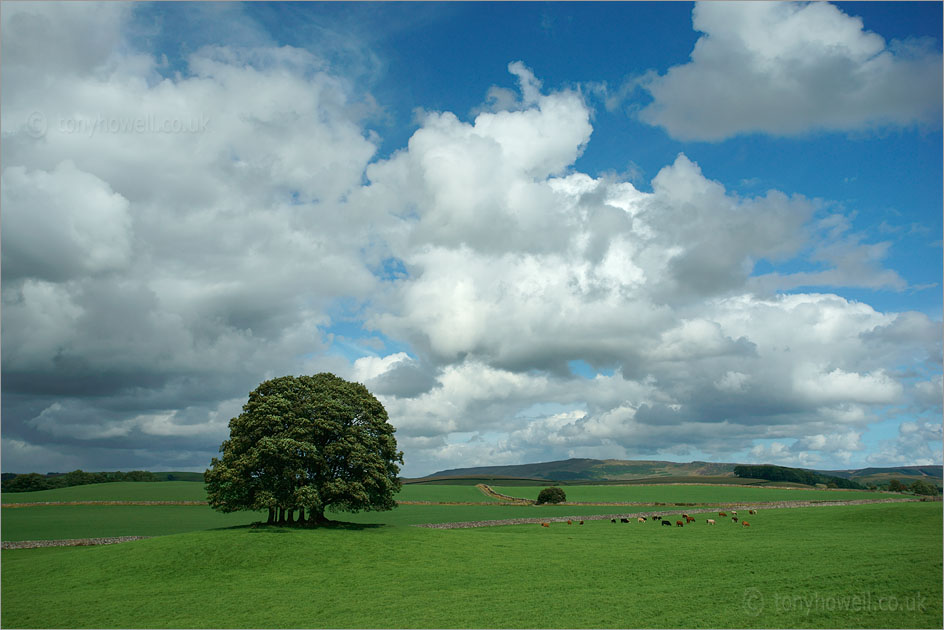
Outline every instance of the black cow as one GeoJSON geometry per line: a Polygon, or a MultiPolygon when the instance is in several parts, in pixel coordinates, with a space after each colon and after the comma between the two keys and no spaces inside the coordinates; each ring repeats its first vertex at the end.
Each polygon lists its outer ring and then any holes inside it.
{"type": "Polygon", "coordinates": [[[663,526],[672,526],[672,522],[669,520],[663,520],[661,522],[663,526]]]}
{"type": "Polygon", "coordinates": [[[620,522],[623,523],[629,523],[629,520],[626,518],[620,518],[620,522]]]}

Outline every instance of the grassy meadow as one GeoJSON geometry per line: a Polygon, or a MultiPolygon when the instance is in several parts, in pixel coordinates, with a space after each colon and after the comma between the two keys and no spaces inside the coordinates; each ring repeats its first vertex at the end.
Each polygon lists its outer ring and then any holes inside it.
{"type": "Polygon", "coordinates": [[[261,513],[238,512],[224,515],[205,506],[139,506],[109,505],[101,506],[40,506],[14,509],[3,508],[1,532],[3,541],[44,540],[128,536],[155,536],[242,525],[265,519],[265,515],[261,513]]]}
{"type": "MultiPolygon", "coordinates": [[[[886,498],[900,495],[864,491],[803,489],[726,485],[576,485],[563,487],[568,501],[583,502],[710,503],[743,502],[811,501],[839,501],[886,498]]],[[[510,496],[535,499],[544,486],[509,486],[491,485],[493,491],[510,496]]]]}
{"type": "MultiPolygon", "coordinates": [[[[598,506],[403,505],[390,512],[330,515],[349,524],[319,530],[247,526],[261,514],[220,515],[204,506],[52,506],[3,509],[3,540],[20,531],[25,538],[127,535],[155,535],[151,539],[109,546],[3,550],[1,626],[6,627],[434,627],[453,628],[476,627],[942,627],[942,522],[941,503],[904,503],[760,510],[747,529],[717,516],[718,525],[707,526],[704,513],[684,529],[649,523],[612,524],[608,520],[544,527],[534,524],[449,530],[410,527],[418,523],[595,514],[645,510],[598,506]]],[[[701,502],[715,501],[714,487],[703,486],[701,502]]],[[[465,491],[438,495],[462,502],[465,491]]],[[[683,508],[670,508],[673,521],[683,508]]]]}
{"type": "MultiPolygon", "coordinates": [[[[205,485],[201,482],[181,481],[169,481],[167,482],[121,482],[85,485],[31,492],[12,492],[2,493],[2,503],[58,502],[81,501],[206,501],[205,485]]],[[[452,486],[425,484],[405,484],[397,497],[401,501],[459,502],[496,502],[473,485],[458,485],[452,486]]]]}
{"type": "Polygon", "coordinates": [[[424,484],[408,484],[403,486],[397,497],[398,501],[462,502],[496,502],[496,499],[486,495],[475,486],[459,486],[424,484]]]}
{"type": "Polygon", "coordinates": [[[58,502],[81,501],[206,501],[205,485],[201,482],[179,481],[169,481],[165,482],[119,482],[83,485],[55,489],[30,492],[2,492],[2,503],[58,502]]]}

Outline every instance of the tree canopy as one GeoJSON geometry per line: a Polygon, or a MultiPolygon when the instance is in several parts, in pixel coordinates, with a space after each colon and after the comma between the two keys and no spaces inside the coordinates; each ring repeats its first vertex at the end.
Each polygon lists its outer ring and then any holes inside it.
{"type": "Polygon", "coordinates": [[[229,422],[230,436],[220,447],[221,458],[213,458],[205,476],[209,503],[215,509],[225,512],[241,510],[268,510],[269,522],[292,520],[297,509],[300,521],[323,522],[325,509],[356,512],[362,510],[389,510],[396,506],[394,496],[400,489],[399,466],[403,461],[384,407],[363,385],[346,381],[329,372],[311,376],[286,376],[263,382],[250,394],[241,414],[229,422]]]}
{"type": "Polygon", "coordinates": [[[934,484],[924,480],[916,480],[908,487],[915,495],[936,496],[941,494],[939,488],[934,484]]]}
{"type": "Polygon", "coordinates": [[[863,485],[852,480],[834,476],[826,475],[809,470],[770,465],[736,465],[733,471],[736,477],[750,478],[799,483],[812,486],[820,483],[826,484],[830,487],[849,489],[866,489],[863,485]]]}
{"type": "Polygon", "coordinates": [[[566,501],[566,494],[562,488],[554,486],[542,489],[539,493],[537,500],[537,504],[539,505],[547,503],[560,503],[566,501]]]}

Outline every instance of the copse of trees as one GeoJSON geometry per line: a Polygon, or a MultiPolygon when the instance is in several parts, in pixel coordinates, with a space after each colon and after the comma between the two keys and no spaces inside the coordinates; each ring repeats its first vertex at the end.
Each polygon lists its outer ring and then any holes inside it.
{"type": "Polygon", "coordinates": [[[45,475],[36,473],[20,474],[5,478],[2,483],[2,492],[20,492],[46,490],[80,485],[124,481],[146,482],[159,481],[158,477],[153,472],[137,470],[128,472],[86,472],[79,469],[68,473],[45,475]]]}
{"type": "Polygon", "coordinates": [[[922,480],[915,480],[909,487],[910,491],[917,495],[930,496],[937,496],[941,494],[941,490],[935,485],[929,482],[922,480]]]}
{"type": "Polygon", "coordinates": [[[839,477],[825,475],[808,470],[770,465],[741,465],[735,466],[734,471],[735,476],[745,478],[766,479],[764,480],[798,483],[812,486],[818,484],[824,484],[828,487],[850,489],[865,489],[865,487],[857,482],[839,477]]]}
{"type": "Polygon", "coordinates": [[[907,490],[907,488],[900,480],[896,479],[890,479],[888,486],[889,491],[896,492],[903,492],[907,490]]]}
{"type": "Polygon", "coordinates": [[[399,466],[403,461],[384,407],[363,385],[346,381],[330,373],[322,373],[314,376],[282,377],[263,382],[250,394],[241,414],[229,422],[230,437],[221,444],[221,458],[213,458],[205,476],[209,505],[222,512],[268,510],[268,523],[287,522],[324,523],[326,509],[356,512],[362,510],[389,510],[397,506],[394,496],[400,489],[399,466]]]}
{"type": "Polygon", "coordinates": [[[566,496],[564,491],[562,488],[554,486],[554,487],[545,488],[540,491],[536,501],[538,505],[549,503],[557,504],[566,501],[566,496]]]}

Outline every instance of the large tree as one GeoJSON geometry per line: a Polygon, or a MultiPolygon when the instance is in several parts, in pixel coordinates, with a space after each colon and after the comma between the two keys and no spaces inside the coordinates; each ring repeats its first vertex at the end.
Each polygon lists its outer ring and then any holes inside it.
{"type": "Polygon", "coordinates": [[[394,496],[400,489],[399,466],[403,461],[384,407],[363,385],[346,381],[330,373],[322,373],[314,376],[282,377],[263,382],[250,394],[241,414],[229,422],[230,437],[221,444],[221,458],[213,458],[205,476],[209,503],[215,509],[225,512],[240,510],[268,510],[269,522],[292,520],[298,510],[298,521],[325,522],[324,509],[351,511],[392,509],[396,504],[394,496]]]}

